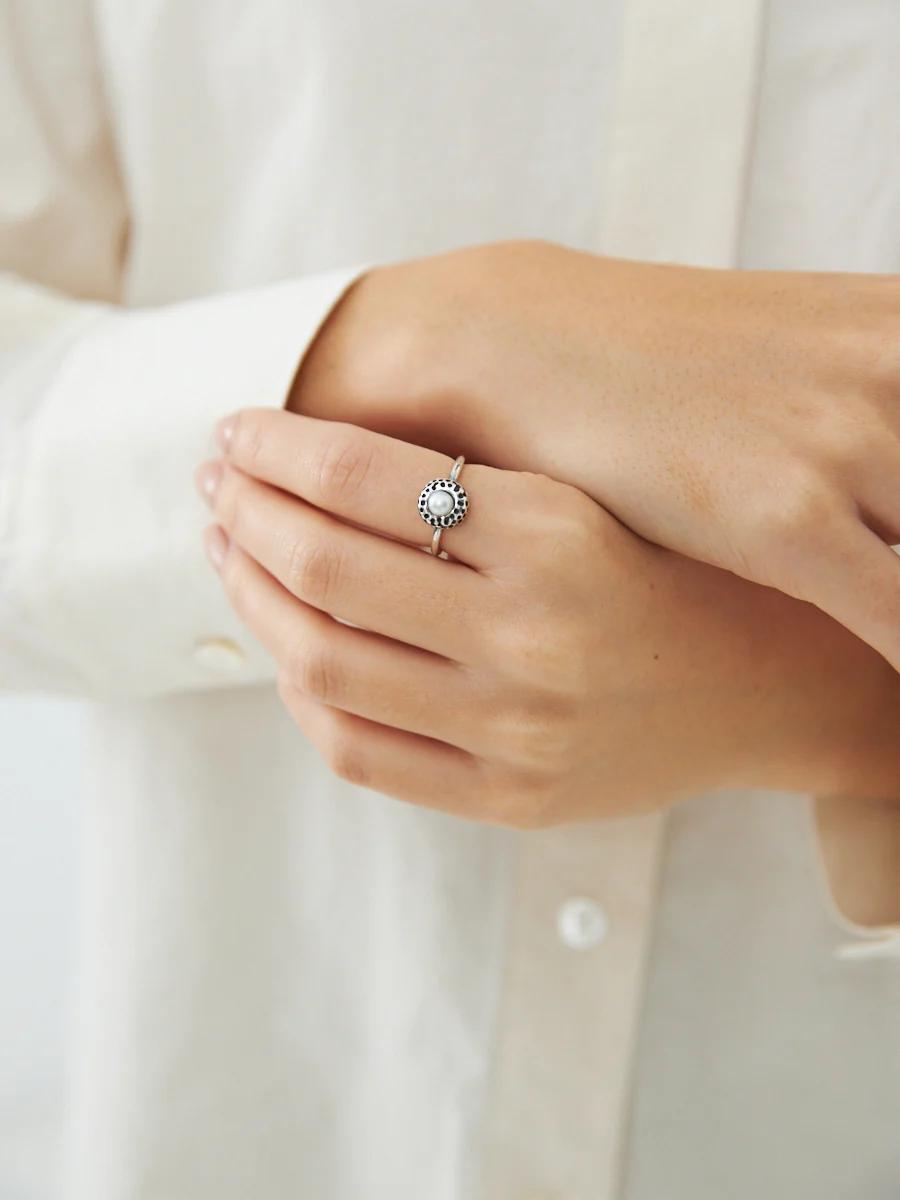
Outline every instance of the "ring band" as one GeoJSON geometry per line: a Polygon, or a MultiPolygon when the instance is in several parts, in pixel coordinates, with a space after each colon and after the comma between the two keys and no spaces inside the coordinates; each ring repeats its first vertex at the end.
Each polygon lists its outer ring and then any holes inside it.
{"type": "Polygon", "coordinates": [[[455,461],[448,477],[432,479],[419,494],[418,509],[421,519],[434,528],[430,549],[432,555],[439,556],[441,552],[441,540],[445,529],[460,523],[466,516],[468,509],[468,497],[466,491],[457,481],[465,461],[464,456],[458,456],[455,461]]]}

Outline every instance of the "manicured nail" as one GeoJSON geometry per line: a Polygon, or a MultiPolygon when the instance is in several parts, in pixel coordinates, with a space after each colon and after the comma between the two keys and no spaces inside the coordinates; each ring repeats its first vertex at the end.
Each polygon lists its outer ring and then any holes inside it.
{"type": "Polygon", "coordinates": [[[214,435],[216,443],[227,453],[233,440],[235,427],[235,416],[229,415],[218,422],[215,428],[214,435]]]}
{"type": "Polygon", "coordinates": [[[219,461],[209,461],[202,464],[198,469],[195,477],[197,488],[201,496],[208,504],[212,505],[223,476],[223,464],[219,461]]]}
{"type": "Polygon", "coordinates": [[[224,561],[229,545],[228,538],[225,532],[220,526],[214,525],[206,529],[203,536],[205,550],[210,561],[216,570],[220,570],[224,561]]]}

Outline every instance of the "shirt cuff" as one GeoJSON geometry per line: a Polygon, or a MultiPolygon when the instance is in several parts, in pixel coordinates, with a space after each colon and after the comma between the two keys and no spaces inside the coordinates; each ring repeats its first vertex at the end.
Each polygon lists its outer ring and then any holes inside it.
{"type": "MultiPolygon", "coordinates": [[[[68,350],[29,421],[17,434],[9,489],[16,497],[4,535],[5,588],[18,624],[14,679],[3,685],[50,687],[94,694],[143,696],[226,684],[253,683],[274,677],[274,665],[233,615],[201,548],[201,532],[210,517],[194,491],[193,474],[198,463],[213,452],[211,430],[218,418],[242,406],[282,406],[306,348],[339,299],[365,268],[359,266],[247,291],[142,311],[110,310],[87,329],[68,350]]],[[[0,667],[3,639],[9,640],[9,629],[0,629],[0,667]]]]}

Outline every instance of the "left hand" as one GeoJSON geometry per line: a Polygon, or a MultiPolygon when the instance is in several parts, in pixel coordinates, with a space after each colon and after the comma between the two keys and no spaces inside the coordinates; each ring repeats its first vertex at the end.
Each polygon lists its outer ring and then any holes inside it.
{"type": "Polygon", "coordinates": [[[224,423],[224,460],[202,466],[197,481],[220,522],[208,534],[208,549],[236,611],[278,661],[280,694],[295,720],[341,777],[391,795],[501,825],[528,828],[657,806],[696,791],[729,784],[834,789],[855,756],[876,763],[870,739],[896,727],[884,696],[886,671],[876,657],[815,610],[639,540],[581,492],[543,477],[466,464],[459,480],[471,497],[468,517],[443,535],[451,561],[421,552],[432,535],[415,508],[419,490],[431,479],[448,475],[450,461],[434,452],[361,429],[278,411],[246,411],[224,423]]]}
{"type": "Polygon", "coordinates": [[[900,276],[709,270],[614,260],[547,244],[511,241],[380,267],[363,276],[332,313],[304,358],[288,405],[302,412],[342,420],[501,467],[539,471],[580,488],[637,534],[657,544],[815,604],[879,651],[900,672],[900,562],[886,543],[900,543],[900,276]]]}

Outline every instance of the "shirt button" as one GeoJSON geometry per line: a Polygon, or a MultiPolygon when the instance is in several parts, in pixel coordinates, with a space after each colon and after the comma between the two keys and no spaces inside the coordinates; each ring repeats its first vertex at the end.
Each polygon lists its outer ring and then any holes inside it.
{"type": "Polygon", "coordinates": [[[210,672],[223,675],[232,674],[241,668],[245,661],[244,651],[235,641],[225,637],[211,637],[200,640],[195,644],[192,657],[195,663],[210,672]]]}
{"type": "Polygon", "coordinates": [[[603,941],[608,931],[608,920],[604,909],[594,900],[584,897],[572,897],[564,902],[560,907],[557,914],[557,929],[559,937],[563,944],[572,949],[581,950],[593,948],[603,941]]]}

